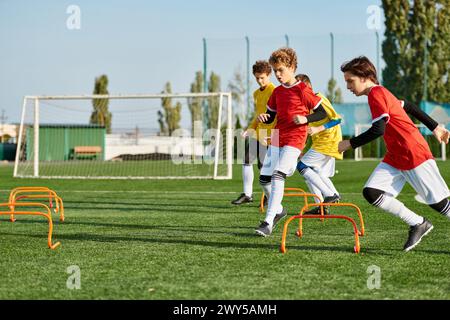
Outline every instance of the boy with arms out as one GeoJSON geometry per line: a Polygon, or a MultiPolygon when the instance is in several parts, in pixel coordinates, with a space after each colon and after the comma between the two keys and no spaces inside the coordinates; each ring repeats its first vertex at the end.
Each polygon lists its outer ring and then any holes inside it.
{"type": "MultiPolygon", "coordinates": [[[[304,178],[310,192],[320,196],[323,201],[328,202],[335,202],[340,200],[339,194],[329,177],[334,177],[335,169],[335,159],[343,160],[343,155],[338,150],[338,144],[342,139],[342,135],[340,125],[341,119],[334,109],[330,101],[320,93],[315,94],[322,99],[322,103],[327,115],[325,119],[315,122],[309,123],[308,128],[308,133],[311,134],[312,142],[311,148],[301,157],[301,161],[297,165],[297,169],[304,178]]],[[[308,76],[303,74],[298,74],[296,79],[305,83],[312,90],[312,85],[308,76]]],[[[304,214],[320,214],[320,207],[315,207],[304,214]]],[[[328,207],[324,207],[324,212],[328,213],[328,207]]],[[[319,199],[314,198],[316,202],[320,202],[319,199]]]]}
{"type": "Polygon", "coordinates": [[[307,136],[307,123],[321,120],[327,116],[320,98],[316,96],[306,84],[295,79],[295,72],[297,68],[297,56],[294,50],[290,48],[282,48],[272,53],[269,62],[272,67],[277,78],[281,85],[275,88],[268,102],[266,113],[260,114],[258,120],[264,123],[271,123],[277,115],[277,124],[271,138],[271,143],[262,167],[260,175],[260,183],[269,199],[267,212],[264,220],[255,231],[259,235],[266,237],[270,235],[277,222],[287,214],[281,205],[283,197],[285,180],[287,176],[291,176],[295,171],[299,156],[305,144],[307,136]],[[312,109],[315,113],[309,114],[312,109]]]}
{"type": "Polygon", "coordinates": [[[257,157],[258,169],[261,169],[267,150],[268,139],[272,128],[276,125],[276,120],[270,124],[265,124],[257,120],[258,116],[266,110],[267,103],[275,87],[275,86],[270,80],[270,75],[272,71],[271,67],[267,61],[259,60],[253,66],[253,74],[260,88],[256,90],[253,94],[255,110],[255,115],[252,121],[242,135],[245,140],[245,152],[242,175],[243,177],[243,193],[237,199],[232,201],[232,204],[239,205],[246,203],[253,202],[253,182],[254,178],[253,169],[253,162],[257,157]]]}
{"type": "Polygon", "coordinates": [[[449,139],[449,132],[417,107],[409,103],[399,100],[390,92],[378,83],[375,66],[366,57],[361,56],[343,64],[341,67],[348,89],[357,96],[367,95],[373,120],[371,128],[357,137],[339,142],[339,151],[343,152],[351,148],[355,149],[383,135],[387,150],[385,157],[372,173],[363,190],[363,195],[369,203],[386,211],[400,218],[410,226],[408,238],[404,246],[404,251],[408,251],[414,248],[433,228],[431,222],[407,208],[403,203],[396,199],[406,181],[410,184],[429,206],[450,219],[450,211],[449,190],[441,175],[427,143],[407,114],[411,114],[429,128],[438,141],[448,143],[449,139]]]}

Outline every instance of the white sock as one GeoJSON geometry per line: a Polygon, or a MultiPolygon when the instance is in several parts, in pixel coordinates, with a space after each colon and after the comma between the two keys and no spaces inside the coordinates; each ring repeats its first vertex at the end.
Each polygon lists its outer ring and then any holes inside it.
{"type": "Polygon", "coordinates": [[[319,173],[318,173],[321,179],[333,193],[339,195],[339,193],[336,189],[333,183],[329,177],[324,176],[319,173]]]}
{"type": "Polygon", "coordinates": [[[273,220],[275,215],[282,212],[283,206],[281,205],[284,193],[284,189],[285,181],[284,179],[276,179],[272,178],[271,189],[271,193],[269,198],[268,207],[265,220],[272,228],[273,220]]]}
{"type": "Polygon", "coordinates": [[[319,199],[315,197],[314,196],[314,200],[317,204],[318,203],[323,201],[323,197],[320,190],[312,184],[307,180],[305,178],[305,182],[308,187],[308,188],[311,194],[312,193],[317,195],[321,198],[319,199]]]}
{"type": "Polygon", "coordinates": [[[321,177],[313,170],[309,168],[307,168],[302,171],[302,175],[309,183],[313,185],[320,190],[323,197],[329,197],[334,195],[334,191],[332,190],[323,182],[321,177]]]}
{"type": "Polygon", "coordinates": [[[253,166],[244,164],[243,167],[242,173],[243,177],[243,190],[246,196],[251,197],[252,197],[253,189],[253,183],[254,177],[253,166]]]}
{"type": "Polygon", "coordinates": [[[400,218],[409,225],[412,226],[423,223],[424,218],[416,214],[410,210],[401,202],[393,197],[383,194],[379,200],[377,200],[376,205],[386,211],[400,218]]]}
{"type": "Polygon", "coordinates": [[[269,184],[262,186],[263,190],[263,191],[265,195],[268,200],[269,201],[271,193],[271,184],[269,184]]]}

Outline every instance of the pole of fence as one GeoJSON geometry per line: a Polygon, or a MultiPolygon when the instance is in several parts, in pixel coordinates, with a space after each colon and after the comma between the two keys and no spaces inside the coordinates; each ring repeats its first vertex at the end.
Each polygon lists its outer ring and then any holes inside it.
{"type": "MultiPolygon", "coordinates": [[[[207,43],[206,38],[203,38],[203,91],[204,93],[208,92],[207,68],[207,43]]],[[[204,128],[207,128],[207,123],[208,119],[207,115],[208,113],[207,107],[208,109],[207,103],[207,99],[203,99],[203,124],[204,128]]]]}
{"type": "MultiPolygon", "coordinates": [[[[376,56],[377,70],[379,82],[381,83],[382,79],[382,73],[380,69],[380,44],[379,35],[378,31],[375,32],[376,38],[376,56]]],[[[376,145],[377,153],[377,158],[380,158],[381,156],[381,144],[380,139],[377,139],[377,147],[376,145]]]]}
{"type": "Polygon", "coordinates": [[[286,33],[285,35],[286,47],[289,47],[290,46],[289,39],[288,35],[286,33]]]}
{"type": "Polygon", "coordinates": [[[247,115],[248,115],[250,108],[250,44],[249,37],[247,36],[245,37],[246,45],[246,57],[247,71],[246,84],[247,104],[247,115]]]}
{"type": "Polygon", "coordinates": [[[378,31],[375,32],[376,38],[376,55],[377,67],[377,71],[380,84],[381,83],[382,75],[382,73],[380,69],[380,42],[379,35],[378,31]]]}
{"type": "Polygon", "coordinates": [[[422,101],[427,101],[427,90],[428,74],[427,76],[428,70],[428,40],[426,36],[425,35],[424,44],[424,63],[423,67],[424,69],[423,88],[423,96],[422,101]]]}
{"type": "Polygon", "coordinates": [[[330,33],[331,47],[331,79],[334,79],[334,36],[332,32],[330,33]]]}
{"type": "Polygon", "coordinates": [[[207,92],[208,91],[207,74],[207,45],[206,38],[203,38],[203,92],[207,92]]]}

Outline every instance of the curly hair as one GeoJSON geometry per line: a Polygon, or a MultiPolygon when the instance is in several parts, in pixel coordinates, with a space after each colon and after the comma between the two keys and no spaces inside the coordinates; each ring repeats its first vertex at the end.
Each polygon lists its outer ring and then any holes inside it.
{"type": "Polygon", "coordinates": [[[345,73],[345,72],[349,72],[354,75],[358,77],[370,79],[372,81],[377,84],[379,84],[377,77],[377,72],[375,67],[371,61],[365,56],[360,56],[358,57],[346,62],[341,65],[341,71],[345,73]]]}
{"type": "Polygon", "coordinates": [[[282,64],[287,67],[293,67],[295,71],[297,68],[297,56],[295,50],[291,48],[285,47],[283,47],[273,52],[271,56],[270,55],[269,63],[273,66],[277,64],[282,64]]]}
{"type": "Polygon", "coordinates": [[[264,73],[268,75],[270,75],[272,71],[270,64],[267,61],[263,60],[257,60],[253,66],[253,74],[260,73],[264,73]]]}

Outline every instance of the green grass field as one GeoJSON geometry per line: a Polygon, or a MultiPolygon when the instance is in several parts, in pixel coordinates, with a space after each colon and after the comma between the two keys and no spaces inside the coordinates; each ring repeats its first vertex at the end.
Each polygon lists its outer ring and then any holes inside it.
{"type": "MultiPolygon", "coordinates": [[[[12,166],[0,166],[1,196],[6,203],[10,188],[18,186],[47,186],[55,190],[64,200],[66,211],[66,222],[60,224],[55,216],[54,240],[62,243],[61,247],[51,251],[46,245],[47,223],[40,217],[20,216],[17,222],[10,223],[5,215],[0,216],[0,299],[290,299],[450,299],[450,221],[426,206],[415,202],[412,189],[407,185],[399,198],[410,208],[426,216],[433,222],[435,229],[412,252],[404,253],[402,249],[409,228],[399,220],[366,204],[361,194],[362,187],[377,162],[342,161],[337,164],[338,174],[333,179],[345,202],[353,202],[362,209],[366,224],[366,236],[361,238],[361,254],[353,254],[353,231],[348,222],[333,220],[325,222],[306,220],[304,224],[304,236],[301,240],[294,235],[296,222],[289,230],[286,255],[279,253],[282,222],[270,238],[260,238],[253,233],[263,216],[258,211],[256,203],[236,208],[229,203],[241,192],[241,168],[236,164],[233,181],[204,181],[198,180],[144,181],[42,180],[12,179],[12,166]],[[81,289],[67,289],[66,282],[70,276],[66,269],[73,265],[79,266],[81,273],[81,289]],[[370,267],[375,265],[381,269],[381,285],[379,289],[369,289],[367,285],[370,267]]],[[[284,198],[290,214],[297,213],[302,202],[292,198],[284,198]]],[[[287,187],[306,187],[301,178],[297,174],[287,180],[287,187]]],[[[446,181],[450,181],[450,163],[437,162],[446,181]]],[[[256,178],[254,187],[260,197],[256,178]]],[[[351,211],[339,211],[354,216],[351,211]]]]}

